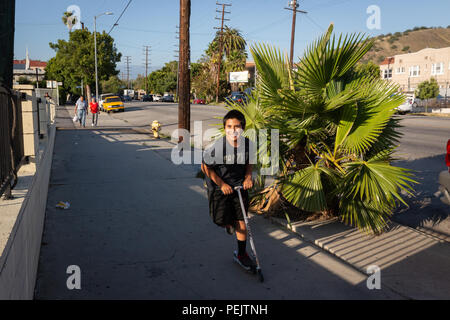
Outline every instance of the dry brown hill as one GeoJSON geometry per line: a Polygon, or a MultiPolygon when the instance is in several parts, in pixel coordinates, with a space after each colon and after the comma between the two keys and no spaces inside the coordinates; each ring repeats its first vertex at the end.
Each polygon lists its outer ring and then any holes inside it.
{"type": "Polygon", "coordinates": [[[398,32],[393,34],[381,35],[377,37],[374,46],[366,55],[362,60],[362,62],[372,61],[377,64],[386,58],[398,54],[402,54],[410,52],[416,52],[426,48],[441,48],[450,46],[450,26],[446,28],[433,28],[417,27],[412,30],[407,30],[404,32],[398,32]]]}

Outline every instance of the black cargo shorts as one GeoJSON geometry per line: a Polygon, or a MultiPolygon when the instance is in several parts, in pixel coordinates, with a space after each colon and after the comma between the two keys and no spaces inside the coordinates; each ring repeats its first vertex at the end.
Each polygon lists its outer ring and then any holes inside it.
{"type": "MultiPolygon", "coordinates": [[[[225,227],[227,225],[233,225],[234,227],[236,221],[240,221],[244,220],[244,218],[240,203],[239,196],[236,190],[230,195],[224,195],[220,189],[208,189],[209,210],[211,218],[215,224],[221,227],[225,227]]],[[[240,189],[243,200],[244,206],[247,213],[249,204],[248,194],[247,190],[240,189]]]]}

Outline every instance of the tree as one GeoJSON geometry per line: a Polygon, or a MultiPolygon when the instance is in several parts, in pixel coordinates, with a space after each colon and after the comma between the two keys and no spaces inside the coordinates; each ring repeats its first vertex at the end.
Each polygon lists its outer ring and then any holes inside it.
{"type": "Polygon", "coordinates": [[[435,78],[431,78],[429,81],[425,81],[419,84],[419,85],[416,91],[416,95],[419,99],[424,100],[426,101],[425,112],[428,112],[427,107],[428,109],[428,100],[436,98],[439,94],[439,86],[435,78]]]}
{"type": "Polygon", "coordinates": [[[22,76],[20,76],[18,80],[18,83],[22,85],[23,84],[30,84],[33,82],[26,77],[22,76]]]}
{"type": "MultiPolygon", "coordinates": [[[[227,73],[233,71],[240,71],[244,70],[247,57],[246,49],[246,42],[239,30],[225,26],[222,38],[223,46],[219,85],[219,96],[223,97],[229,92],[228,78],[227,73]]],[[[197,96],[205,99],[210,103],[211,93],[215,96],[219,57],[221,56],[219,50],[220,32],[218,31],[213,40],[205,51],[205,54],[198,62],[201,66],[193,77],[192,84],[192,90],[197,96]]]]}
{"type": "MultiPolygon", "coordinates": [[[[63,82],[64,89],[69,92],[79,94],[81,93],[79,87],[82,81],[86,87],[86,95],[90,97],[90,86],[95,85],[94,34],[85,29],[83,30],[76,30],[70,33],[69,40],[58,40],[57,43],[49,43],[50,47],[56,51],[56,56],[49,60],[46,69],[47,78],[63,82]]],[[[104,32],[97,35],[98,81],[107,80],[120,72],[116,68],[116,64],[121,60],[121,53],[118,53],[112,37],[104,32]]]]}
{"type": "Polygon", "coordinates": [[[372,77],[378,79],[381,77],[381,71],[379,65],[375,64],[372,60],[366,63],[367,64],[358,63],[353,69],[356,73],[355,77],[372,77]]]}
{"type": "MultiPolygon", "coordinates": [[[[256,92],[245,106],[229,102],[229,108],[241,110],[246,118],[246,129],[278,129],[280,134],[279,145],[279,170],[270,189],[272,195],[278,195],[304,212],[319,213],[325,216],[337,216],[342,221],[367,232],[379,233],[386,229],[388,221],[398,203],[406,204],[400,195],[402,190],[411,194],[414,181],[409,170],[390,165],[399,137],[399,120],[394,117],[396,107],[406,99],[398,93],[398,85],[375,78],[368,73],[354,73],[355,64],[373,47],[373,41],[360,35],[332,36],[333,24],[326,33],[309,47],[298,65],[298,70],[291,70],[288,60],[281,51],[266,45],[254,45],[251,50],[259,76],[256,92]]],[[[247,130],[245,134],[255,141],[256,135],[247,130]]],[[[258,158],[257,171],[264,165],[258,158]]],[[[255,197],[263,197],[268,193],[259,193],[255,197]]],[[[272,141],[268,140],[268,151],[272,141]]]]}
{"type": "Polygon", "coordinates": [[[146,90],[146,82],[147,81],[144,75],[138,74],[138,75],[134,81],[133,82],[133,88],[138,89],[146,90]]]}
{"type": "Polygon", "coordinates": [[[120,80],[117,76],[112,76],[107,80],[105,80],[101,81],[101,86],[103,94],[104,93],[113,93],[118,94],[122,93],[122,90],[127,87],[126,86],[124,82],[120,80]]]}
{"type": "Polygon", "coordinates": [[[167,63],[166,63],[164,67],[151,73],[148,77],[149,90],[154,93],[162,94],[168,92],[174,93],[176,91],[177,81],[178,61],[172,61],[167,63]]]}

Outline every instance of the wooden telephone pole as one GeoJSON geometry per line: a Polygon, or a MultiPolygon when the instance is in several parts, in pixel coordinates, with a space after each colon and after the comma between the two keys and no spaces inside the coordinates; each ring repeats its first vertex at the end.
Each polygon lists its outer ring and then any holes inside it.
{"type": "MultiPolygon", "coordinates": [[[[183,129],[190,130],[190,34],[189,30],[190,24],[190,16],[191,0],[180,0],[180,19],[179,54],[179,86],[178,91],[179,95],[178,124],[178,129],[183,129]]],[[[180,135],[179,142],[182,142],[182,137],[180,135]]]]}
{"type": "Polygon", "coordinates": [[[291,34],[290,56],[290,67],[293,68],[293,60],[294,48],[295,34],[296,18],[296,14],[297,12],[306,14],[307,13],[306,11],[298,10],[296,9],[300,6],[299,5],[296,0],[292,0],[289,4],[290,8],[286,8],[284,9],[293,11],[292,29],[291,34]]]}
{"type": "Polygon", "coordinates": [[[231,13],[225,11],[225,7],[227,6],[231,6],[231,4],[223,4],[216,2],[216,5],[221,5],[222,7],[222,11],[218,11],[216,8],[216,12],[221,13],[221,19],[220,19],[216,17],[215,19],[217,20],[221,20],[221,26],[220,28],[216,27],[213,28],[215,29],[219,29],[220,31],[219,44],[219,54],[218,61],[217,74],[216,95],[216,103],[218,103],[219,97],[220,80],[220,76],[223,48],[223,33],[224,21],[229,21],[229,19],[225,19],[224,17],[225,13],[231,13]]]}

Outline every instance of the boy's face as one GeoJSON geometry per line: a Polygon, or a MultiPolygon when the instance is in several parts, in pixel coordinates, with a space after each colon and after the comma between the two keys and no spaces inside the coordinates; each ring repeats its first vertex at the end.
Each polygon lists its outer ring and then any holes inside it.
{"type": "Polygon", "coordinates": [[[228,119],[225,124],[225,130],[227,138],[231,139],[233,141],[237,141],[237,140],[240,136],[242,132],[242,127],[241,123],[238,119],[232,118],[233,119],[228,119]]]}

